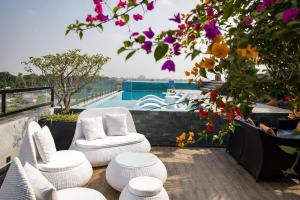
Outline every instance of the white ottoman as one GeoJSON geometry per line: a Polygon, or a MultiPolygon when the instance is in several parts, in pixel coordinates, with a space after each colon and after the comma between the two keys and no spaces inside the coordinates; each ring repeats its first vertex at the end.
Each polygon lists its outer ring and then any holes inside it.
{"type": "Polygon", "coordinates": [[[115,189],[121,192],[126,185],[128,184],[131,179],[137,177],[142,176],[146,176],[155,177],[159,179],[164,183],[167,178],[167,172],[166,168],[162,162],[154,155],[150,153],[126,152],[125,152],[116,156],[109,164],[106,170],[106,179],[109,184],[115,189]]]}
{"type": "Polygon", "coordinates": [[[153,177],[149,177],[143,176],[145,177],[139,177],[131,179],[128,184],[123,190],[119,198],[119,200],[170,200],[166,191],[163,187],[161,180],[153,177]]]}

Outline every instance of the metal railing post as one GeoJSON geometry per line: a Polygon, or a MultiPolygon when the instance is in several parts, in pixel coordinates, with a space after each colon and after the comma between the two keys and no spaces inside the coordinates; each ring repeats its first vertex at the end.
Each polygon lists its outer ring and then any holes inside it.
{"type": "Polygon", "coordinates": [[[1,110],[4,115],[6,112],[6,93],[2,93],[1,97],[2,96],[1,106],[1,110]]]}
{"type": "Polygon", "coordinates": [[[51,91],[51,104],[52,102],[51,107],[54,107],[54,89],[52,86],[51,91]]]}

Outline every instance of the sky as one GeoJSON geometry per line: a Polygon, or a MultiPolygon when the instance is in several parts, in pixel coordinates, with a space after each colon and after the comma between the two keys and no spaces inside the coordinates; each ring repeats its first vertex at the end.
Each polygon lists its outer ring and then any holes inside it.
{"type": "MultiPolygon", "coordinates": [[[[144,52],[140,52],[136,54],[129,60],[125,62],[125,55],[117,55],[117,49],[121,47],[123,41],[128,39],[128,29],[125,27],[120,28],[111,23],[104,26],[104,32],[93,30],[86,31],[82,40],[74,33],[65,36],[66,27],[77,20],[84,21],[88,13],[93,13],[94,6],[92,0],[13,0],[0,0],[0,71],[7,71],[16,74],[20,72],[24,74],[24,65],[20,63],[26,60],[30,57],[42,56],[47,54],[62,53],[70,49],[81,49],[83,53],[92,54],[100,53],[112,59],[103,67],[101,74],[106,76],[115,77],[135,78],[142,75],[148,78],[168,78],[185,79],[184,71],[192,67],[192,62],[182,56],[175,59],[176,67],[176,72],[161,71],[161,67],[163,60],[156,63],[152,55],[148,55],[144,52]]],[[[156,32],[169,28],[173,28],[177,25],[167,19],[171,17],[176,13],[181,12],[188,12],[199,1],[195,0],[158,0],[153,11],[147,13],[144,20],[133,24],[130,28],[134,31],[144,31],[150,26],[156,32]]],[[[116,5],[117,0],[111,0],[111,5],[116,5]]]]}

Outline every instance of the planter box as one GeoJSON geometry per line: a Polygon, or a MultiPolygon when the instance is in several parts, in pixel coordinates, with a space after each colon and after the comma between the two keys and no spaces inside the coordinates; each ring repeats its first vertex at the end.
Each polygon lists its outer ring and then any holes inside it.
{"type": "Polygon", "coordinates": [[[54,139],[57,150],[65,150],[69,149],[70,146],[75,132],[76,126],[76,122],[72,122],[54,121],[48,121],[44,119],[40,119],[38,123],[42,126],[43,126],[47,125],[49,128],[51,132],[54,139]]]}

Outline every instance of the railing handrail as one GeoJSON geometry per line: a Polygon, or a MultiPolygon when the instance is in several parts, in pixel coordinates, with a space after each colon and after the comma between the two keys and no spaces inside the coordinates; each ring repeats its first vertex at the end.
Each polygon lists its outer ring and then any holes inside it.
{"type": "Polygon", "coordinates": [[[7,93],[13,93],[22,92],[33,91],[44,90],[49,89],[53,89],[53,87],[31,87],[29,88],[23,88],[7,89],[0,89],[0,94],[7,93]]]}

